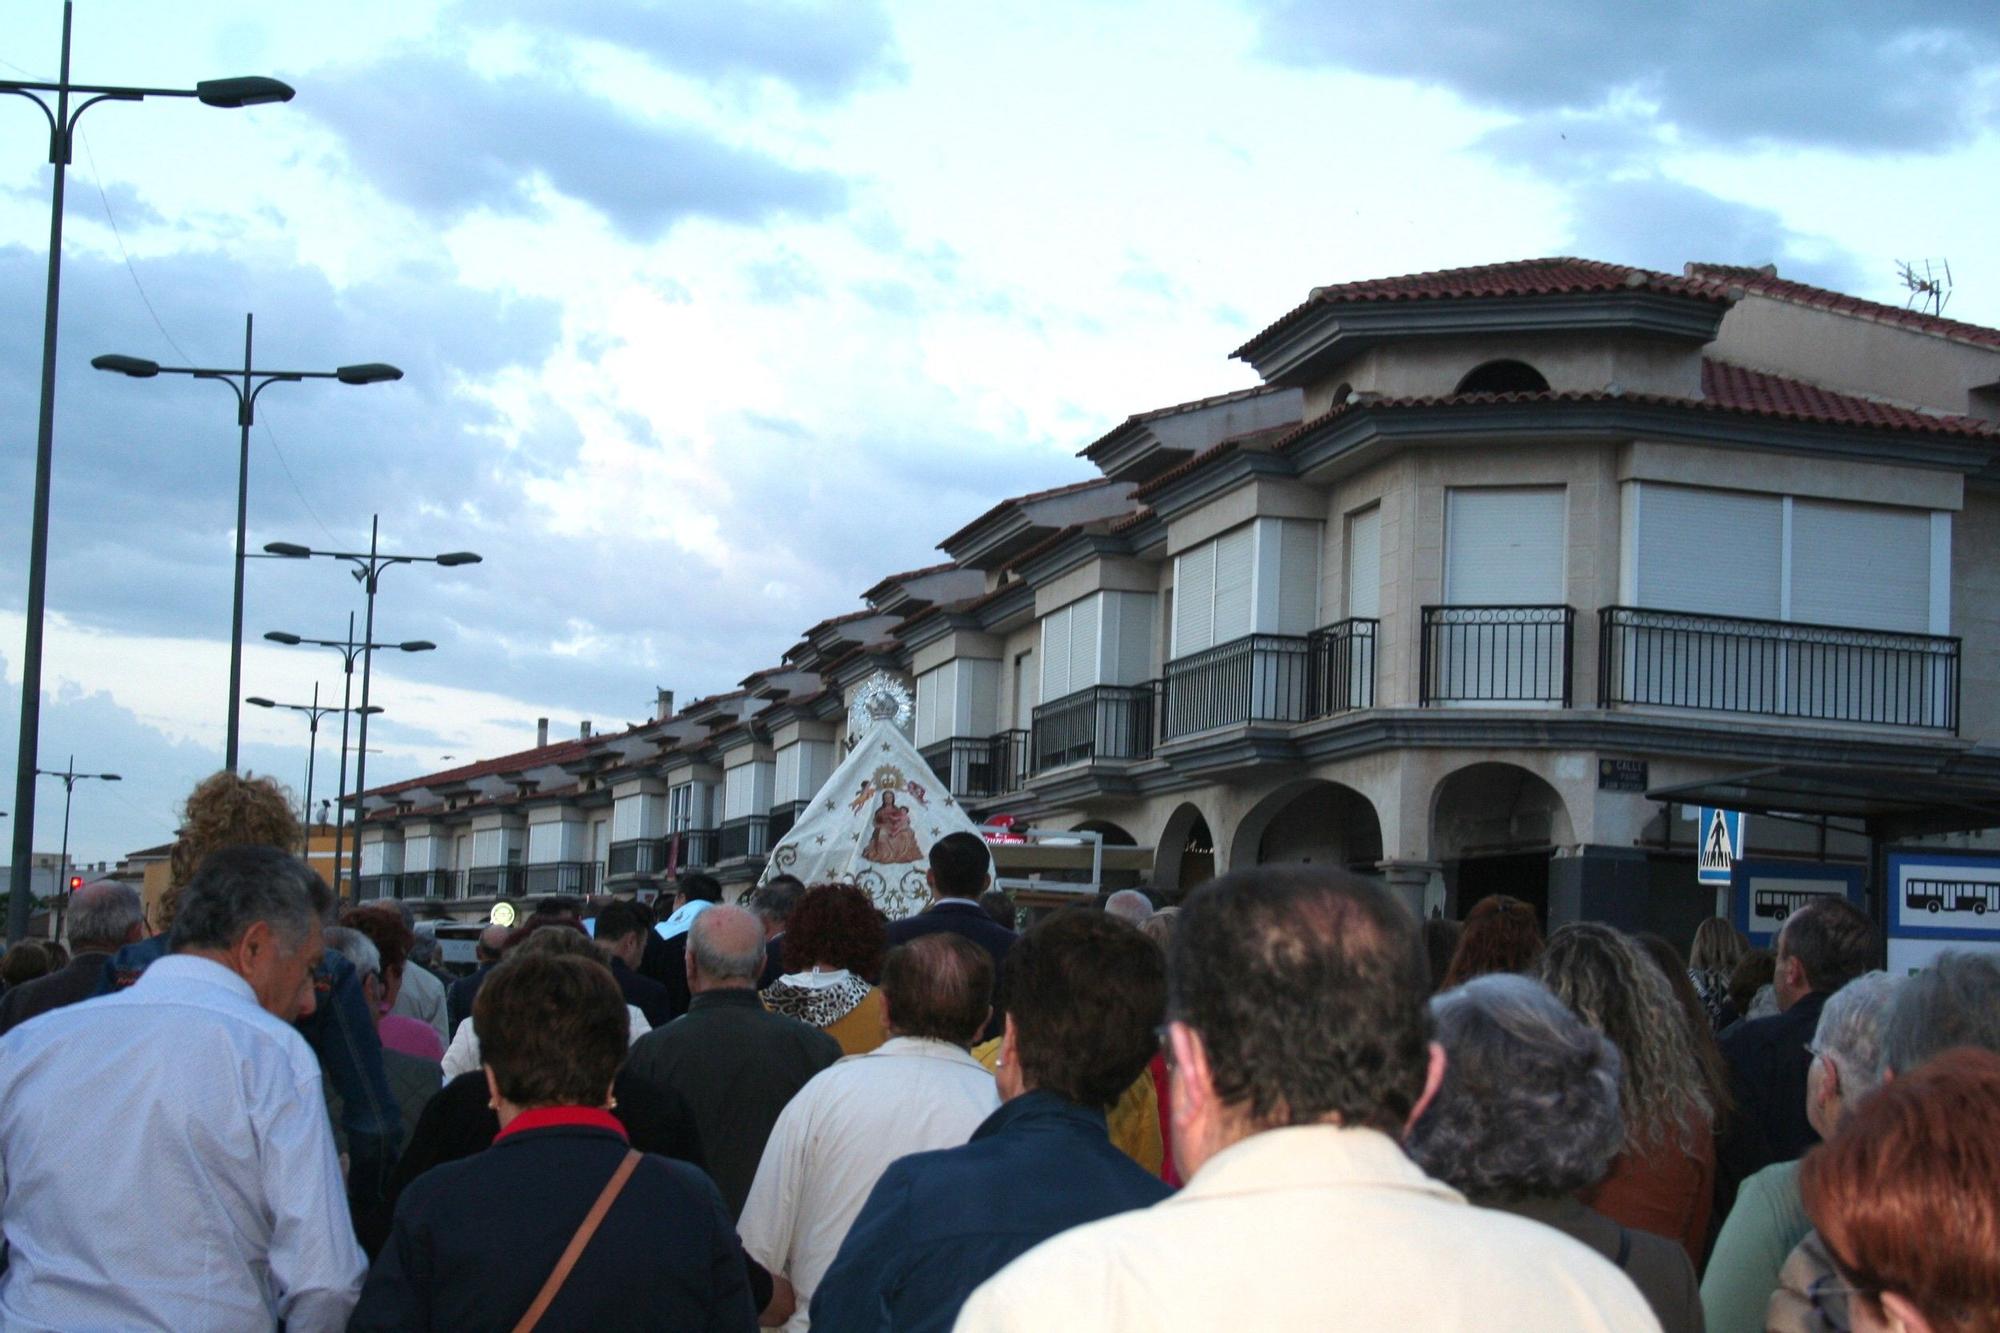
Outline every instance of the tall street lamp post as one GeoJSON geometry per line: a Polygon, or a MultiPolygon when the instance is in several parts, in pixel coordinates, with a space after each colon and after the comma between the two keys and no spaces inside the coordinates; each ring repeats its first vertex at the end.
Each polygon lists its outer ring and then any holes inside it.
{"type": "Polygon", "coordinates": [[[397,564],[430,563],[450,567],[480,563],[482,557],[470,551],[445,552],[432,556],[389,554],[379,552],[379,515],[371,516],[371,542],[367,553],[320,550],[285,542],[266,543],[263,551],[274,556],[300,559],[321,556],[345,561],[355,566],[353,576],[364,585],[366,597],[365,625],[361,647],[363,667],[362,703],[357,744],[356,775],[357,816],[352,825],[353,839],[349,871],[352,896],[358,901],[361,830],[365,811],[360,800],[365,788],[365,768],[367,749],[368,707],[372,669],[374,603],[381,573],[397,564]]]}
{"type": "MultiPolygon", "coordinates": [[[[254,706],[267,709],[282,709],[305,713],[309,721],[309,751],[303,805],[308,854],[310,849],[312,796],[314,784],[317,734],[321,718],[336,713],[343,714],[343,729],[346,721],[345,715],[359,710],[347,707],[323,706],[319,704],[319,685],[315,682],[312,704],[280,703],[264,697],[250,696],[244,701],[254,706]]],[[[338,876],[339,843],[337,839],[335,851],[336,881],[338,876]]],[[[369,713],[378,714],[384,711],[380,706],[367,708],[369,713]]],[[[345,758],[343,746],[343,771],[345,758]]]]}
{"type": "MultiPolygon", "coordinates": [[[[211,107],[232,108],[291,100],[295,90],[274,78],[248,77],[204,81],[189,89],[74,84],[70,81],[72,5],[65,0],[59,78],[55,83],[0,80],[0,93],[22,96],[36,103],[48,122],[53,188],[44,319],[39,411],[26,601],[15,805],[18,813],[12,848],[12,883],[28,883],[32,861],[53,427],[64,191],[75,127],[83,112],[100,101],[138,101],[148,97],[193,98],[211,107]],[[85,95],[72,111],[71,94],[85,95]],[[54,107],[43,97],[43,93],[55,94],[54,107]]],[[[30,917],[26,895],[11,897],[6,934],[10,942],[24,937],[30,917]]]]}
{"type": "Polygon", "coordinates": [[[36,776],[50,776],[62,779],[65,789],[65,804],[62,841],[57,882],[58,904],[58,936],[61,932],[61,919],[65,912],[68,898],[68,874],[67,849],[69,836],[71,800],[76,782],[87,780],[122,781],[121,776],[115,773],[79,773],[74,770],[74,756],[71,755],[66,770],[36,770],[36,776]]]}
{"type": "Polygon", "coordinates": [[[150,378],[167,373],[217,381],[229,387],[237,399],[239,432],[239,466],[229,686],[224,766],[233,773],[238,765],[242,644],[249,453],[256,398],[273,383],[332,378],[344,384],[361,385],[401,380],[403,371],[389,364],[376,362],[345,365],[331,371],[275,371],[254,369],[252,357],[253,315],[246,314],[243,364],[241,370],[229,369],[163,366],[151,360],[116,354],[99,355],[90,362],[94,368],[137,378],[150,378]]]}
{"type": "Polygon", "coordinates": [[[341,752],[335,807],[336,843],[335,869],[337,882],[340,862],[339,850],[344,844],[344,817],[345,777],[347,764],[349,715],[357,711],[352,706],[354,663],[364,648],[418,652],[435,650],[436,645],[426,640],[414,640],[397,643],[378,643],[358,644],[354,638],[353,613],[349,613],[346,639],[340,641],[304,638],[296,634],[280,631],[267,631],[263,637],[270,641],[293,646],[304,644],[331,648],[342,654],[345,681],[343,694],[341,752]]]}

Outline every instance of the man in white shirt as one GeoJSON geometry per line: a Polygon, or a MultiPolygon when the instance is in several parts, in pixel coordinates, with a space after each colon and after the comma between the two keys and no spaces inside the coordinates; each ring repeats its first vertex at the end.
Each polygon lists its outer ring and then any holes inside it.
{"type": "Polygon", "coordinates": [[[884,964],[881,986],[890,1040],[871,1052],[841,1060],[812,1078],[786,1106],[772,1129],[741,1216],[739,1231],[744,1250],[796,1294],[796,1310],[785,1327],[792,1333],[806,1331],[812,1295],[880,1175],[892,1162],[910,1153],[962,1145],[1000,1103],[993,1078],[967,1051],[988,1018],[993,966],[983,948],[958,935],[940,931],[894,949],[884,964]]]}
{"type": "Polygon", "coordinates": [[[1516,1216],[1474,1208],[1453,1190],[1426,1177],[1402,1152],[1399,1141],[1434,1095],[1444,1072],[1444,1051],[1429,1039],[1427,969],[1415,921],[1379,886],[1317,866],[1263,866],[1204,885],[1184,905],[1173,947],[1167,1039],[1174,1153],[1187,1186],[1167,1201],[1062,1233],[1023,1255],[976,1290],[955,1325],[959,1333],[1023,1330],[1406,1329],[1552,1333],[1561,1330],[1658,1330],[1658,1324],[1635,1287],[1607,1260],[1555,1230],[1516,1216]]]}
{"type": "Polygon", "coordinates": [[[313,967],[322,952],[322,918],[333,900],[315,871],[275,848],[225,848],[204,862],[184,893],[166,955],[122,993],[53,1012],[0,1037],[0,1228],[12,1252],[0,1288],[0,1326],[43,1328],[269,1329],[341,1329],[358,1296],[366,1262],[354,1236],[324,1101],[319,1063],[291,1023],[314,1009],[313,967]]]}

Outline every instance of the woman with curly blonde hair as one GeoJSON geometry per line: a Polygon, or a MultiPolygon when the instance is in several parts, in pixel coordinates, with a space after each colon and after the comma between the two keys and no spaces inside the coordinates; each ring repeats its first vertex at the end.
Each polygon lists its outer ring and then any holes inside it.
{"type": "Polygon", "coordinates": [[[304,831],[287,791],[271,778],[242,775],[226,770],[211,775],[196,786],[184,802],[181,826],[169,857],[170,881],[156,908],[158,932],[165,933],[171,928],[183,889],[206,856],[223,847],[238,845],[269,846],[296,853],[303,849],[304,831]]]}
{"type": "Polygon", "coordinates": [[[1717,1110],[1700,1057],[1690,1015],[1684,1011],[1661,970],[1633,939],[1600,923],[1564,925],[1552,935],[1534,974],[1583,1021],[1609,1039],[1621,1054],[1620,1103],[1626,1129],[1623,1147],[1604,1179],[1582,1201],[1625,1226],[1679,1240],[1698,1267],[1705,1240],[1715,1165],[1714,1129],[1717,1110]]]}

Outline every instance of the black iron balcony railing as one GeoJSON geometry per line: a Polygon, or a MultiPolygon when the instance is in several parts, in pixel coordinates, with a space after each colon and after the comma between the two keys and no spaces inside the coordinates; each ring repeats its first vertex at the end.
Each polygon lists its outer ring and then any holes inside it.
{"type": "Polygon", "coordinates": [[[1302,636],[1259,634],[1244,637],[1167,662],[1162,684],[1163,712],[1162,739],[1171,738],[1226,725],[1268,721],[1295,722],[1306,719],[1311,673],[1309,642],[1302,636]]]}
{"type": "Polygon", "coordinates": [[[1879,724],[1957,732],[1961,646],[1959,638],[1612,606],[1600,609],[1598,692],[1601,704],[1682,708],[1816,720],[1879,724]]]}
{"type": "Polygon", "coordinates": [[[459,873],[464,877],[460,897],[508,897],[520,895],[523,891],[524,878],[522,865],[472,867],[459,873]]]}
{"type": "Polygon", "coordinates": [[[651,839],[614,840],[607,850],[607,876],[617,876],[641,873],[640,864],[642,860],[651,861],[651,856],[648,849],[657,845],[657,840],[651,839]]]}
{"type": "Polygon", "coordinates": [[[798,818],[810,805],[810,800],[798,800],[774,807],[770,814],[767,838],[769,847],[776,847],[796,823],[798,818]]]}
{"type": "Polygon", "coordinates": [[[1557,704],[1568,708],[1572,697],[1572,654],[1574,609],[1565,605],[1428,606],[1421,607],[1419,704],[1557,704]]]}
{"type": "Polygon", "coordinates": [[[768,837],[769,823],[768,816],[753,815],[724,820],[720,827],[717,857],[722,860],[767,854],[769,847],[768,837]]]}
{"type": "Polygon", "coordinates": [[[1035,773],[1071,764],[1094,760],[1132,760],[1149,758],[1153,751],[1156,681],[1136,686],[1098,686],[1079,691],[1034,708],[1031,745],[1035,773]]]}
{"type": "Polygon", "coordinates": [[[989,737],[953,737],[924,748],[921,753],[926,763],[954,795],[962,799],[990,798],[1018,791],[1026,778],[1029,732],[1024,728],[999,732],[989,737]]]}
{"type": "Polygon", "coordinates": [[[448,898],[455,896],[456,882],[453,873],[445,870],[428,870],[424,871],[404,871],[397,879],[396,895],[403,899],[448,898]]]}
{"type": "Polygon", "coordinates": [[[1308,638],[1311,665],[1307,718],[1334,716],[1342,712],[1375,706],[1376,649],[1379,621],[1372,618],[1350,618],[1313,632],[1308,638]]]}
{"type": "Polygon", "coordinates": [[[359,877],[360,895],[363,899],[401,897],[400,888],[401,874],[364,874],[359,877]]]}
{"type": "Polygon", "coordinates": [[[600,879],[600,866],[595,862],[566,861],[550,863],[529,864],[523,868],[524,891],[532,896],[555,895],[583,896],[596,892],[600,879]]]}
{"type": "Polygon", "coordinates": [[[713,866],[720,857],[718,849],[718,832],[712,829],[683,830],[653,842],[655,854],[644,873],[673,874],[686,870],[713,866]]]}

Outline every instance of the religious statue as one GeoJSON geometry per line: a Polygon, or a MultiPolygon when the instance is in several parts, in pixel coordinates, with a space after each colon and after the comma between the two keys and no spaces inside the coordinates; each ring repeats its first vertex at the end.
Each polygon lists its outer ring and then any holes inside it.
{"type": "Polygon", "coordinates": [[[903,864],[919,861],[925,855],[918,844],[909,820],[909,811],[897,803],[894,791],[882,789],[878,806],[873,815],[873,836],[862,852],[864,858],[878,864],[903,864]]]}

